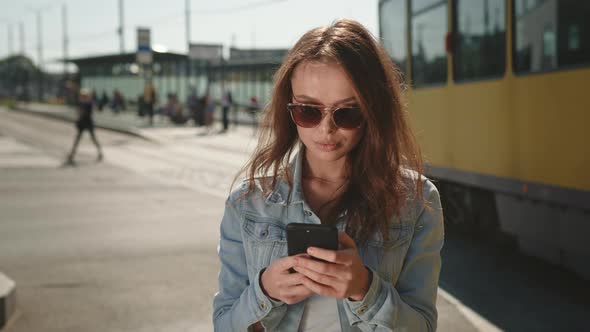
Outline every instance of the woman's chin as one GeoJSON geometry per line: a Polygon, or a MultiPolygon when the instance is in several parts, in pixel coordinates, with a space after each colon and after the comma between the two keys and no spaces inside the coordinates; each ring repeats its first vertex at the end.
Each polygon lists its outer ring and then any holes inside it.
{"type": "Polygon", "coordinates": [[[320,149],[314,149],[310,151],[308,150],[312,154],[312,158],[319,160],[326,161],[335,161],[340,159],[346,156],[346,152],[342,149],[331,149],[327,151],[320,149]]]}

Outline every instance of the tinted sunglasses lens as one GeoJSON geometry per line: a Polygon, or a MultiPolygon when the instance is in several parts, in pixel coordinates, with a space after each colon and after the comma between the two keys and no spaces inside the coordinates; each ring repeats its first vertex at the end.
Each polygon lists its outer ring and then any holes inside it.
{"type": "Polygon", "coordinates": [[[322,114],[320,110],[314,107],[309,106],[297,105],[292,105],[290,108],[292,116],[294,121],[298,126],[308,128],[317,126],[321,122],[322,114]]]}
{"type": "Polygon", "coordinates": [[[349,129],[354,129],[360,127],[363,121],[363,116],[360,108],[356,107],[348,107],[346,108],[341,108],[336,110],[333,115],[335,124],[340,128],[349,129]]]}

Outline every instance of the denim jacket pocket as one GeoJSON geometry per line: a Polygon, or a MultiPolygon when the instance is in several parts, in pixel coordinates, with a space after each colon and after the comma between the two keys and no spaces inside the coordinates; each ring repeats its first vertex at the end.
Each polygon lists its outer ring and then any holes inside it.
{"type": "Polygon", "coordinates": [[[394,225],[389,227],[389,237],[386,241],[380,233],[375,235],[369,239],[368,244],[369,246],[386,250],[388,250],[406,243],[410,240],[411,231],[410,230],[410,226],[406,225],[394,225]]]}
{"type": "Polygon", "coordinates": [[[385,242],[381,234],[373,236],[368,242],[367,251],[364,256],[364,261],[366,265],[378,273],[381,278],[395,284],[399,276],[411,239],[411,228],[407,225],[394,225],[389,227],[389,238],[385,242]]]}
{"type": "Polygon", "coordinates": [[[285,227],[279,220],[271,218],[258,216],[250,214],[246,214],[244,218],[243,229],[244,235],[244,242],[249,272],[253,276],[261,269],[271,264],[274,260],[287,255],[286,231],[285,227]]]}

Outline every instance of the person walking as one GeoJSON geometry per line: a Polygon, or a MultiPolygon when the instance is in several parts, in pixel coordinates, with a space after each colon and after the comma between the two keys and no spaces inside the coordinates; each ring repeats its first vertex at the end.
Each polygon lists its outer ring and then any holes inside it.
{"type": "Polygon", "coordinates": [[[148,117],[149,125],[153,127],[154,109],[156,101],[156,93],[155,88],[151,82],[150,82],[145,85],[144,89],[143,98],[143,104],[144,110],[148,117]]]}
{"type": "Polygon", "coordinates": [[[103,90],[102,95],[99,100],[98,105],[98,109],[101,113],[103,109],[103,108],[109,104],[109,98],[106,91],[103,90]]]}
{"type": "Polygon", "coordinates": [[[112,109],[112,110],[116,116],[117,115],[126,108],[125,103],[124,97],[120,91],[119,89],[115,88],[113,92],[112,109]]]}
{"type": "Polygon", "coordinates": [[[191,86],[190,91],[190,93],[187,99],[186,103],[188,111],[188,115],[187,116],[191,118],[193,120],[194,126],[200,126],[199,119],[199,114],[200,110],[199,103],[200,103],[197,91],[195,87],[191,86]]]}
{"type": "Polygon", "coordinates": [[[206,132],[209,133],[212,129],[214,122],[215,104],[208,91],[205,95],[204,97],[205,99],[205,109],[204,107],[205,118],[206,132]]]}
{"type": "Polygon", "coordinates": [[[220,132],[225,132],[228,130],[229,126],[229,111],[233,104],[233,101],[231,92],[228,88],[224,93],[222,97],[221,103],[222,109],[222,116],[223,128],[220,132]]]}
{"type": "Polygon", "coordinates": [[[277,71],[270,101],[264,110],[258,145],[244,170],[245,178],[228,196],[221,221],[218,254],[220,261],[219,288],[213,299],[213,322],[215,331],[391,331],[435,331],[437,326],[436,302],[444,234],[443,216],[438,190],[423,174],[422,157],[409,123],[400,72],[378,40],[361,23],[341,18],[329,26],[310,30],[293,46],[277,71]],[[335,226],[339,231],[339,248],[335,250],[309,246],[305,254],[288,256],[287,225],[292,222],[335,226]]]}
{"type": "Polygon", "coordinates": [[[90,134],[92,140],[98,152],[97,159],[99,162],[103,160],[103,155],[102,150],[94,131],[94,123],[92,114],[93,110],[93,105],[90,93],[87,89],[81,89],[79,95],[77,108],[78,114],[78,118],[76,122],[77,133],[71,151],[67,157],[66,164],[71,165],[75,165],[74,158],[83,132],[87,130],[90,134]]]}

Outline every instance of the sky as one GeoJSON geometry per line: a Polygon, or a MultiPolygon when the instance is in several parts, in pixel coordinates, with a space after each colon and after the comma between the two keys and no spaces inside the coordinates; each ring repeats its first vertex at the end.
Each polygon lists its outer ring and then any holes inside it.
{"type": "MultiPolygon", "coordinates": [[[[367,27],[374,35],[378,35],[378,0],[195,0],[189,0],[191,12],[191,41],[197,43],[220,43],[227,47],[231,45],[241,48],[290,48],[302,34],[312,28],[329,24],[336,18],[349,18],[357,20],[367,27]]],[[[63,41],[62,6],[66,6],[67,32],[69,43],[68,52],[70,58],[120,52],[120,41],[117,31],[119,24],[119,0],[61,0],[0,0],[0,59],[12,53],[18,53],[21,49],[19,22],[23,23],[25,53],[38,63],[37,51],[38,39],[36,12],[41,12],[42,57],[45,69],[62,68],[55,61],[63,57],[63,41]]],[[[135,51],[137,46],[136,27],[147,27],[151,29],[152,45],[158,45],[172,52],[186,53],[185,0],[123,0],[125,50],[129,52],[135,51]]]]}

